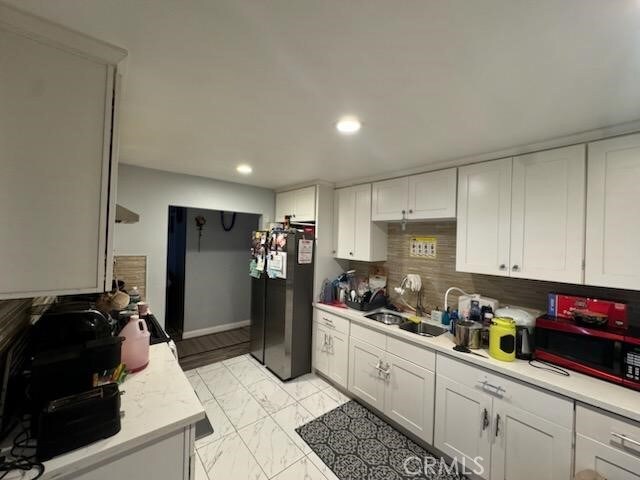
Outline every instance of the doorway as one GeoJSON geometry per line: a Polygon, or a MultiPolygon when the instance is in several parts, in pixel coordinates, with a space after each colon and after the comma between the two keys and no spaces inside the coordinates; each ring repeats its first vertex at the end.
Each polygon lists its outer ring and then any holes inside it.
{"type": "MultiPolygon", "coordinates": [[[[167,263],[166,330],[177,342],[178,352],[182,363],[185,358],[206,355],[210,359],[215,349],[217,359],[227,349],[233,350],[237,356],[239,349],[248,349],[248,327],[250,315],[251,283],[248,268],[250,259],[251,233],[259,228],[260,215],[243,213],[172,206],[169,210],[167,263]]],[[[188,364],[193,365],[193,357],[188,364]]]]}
{"type": "Polygon", "coordinates": [[[175,340],[181,340],[184,329],[184,305],[185,283],[185,262],[187,233],[186,226],[187,208],[181,207],[169,206],[168,231],[167,254],[166,301],[165,328],[170,337],[175,340]]]}

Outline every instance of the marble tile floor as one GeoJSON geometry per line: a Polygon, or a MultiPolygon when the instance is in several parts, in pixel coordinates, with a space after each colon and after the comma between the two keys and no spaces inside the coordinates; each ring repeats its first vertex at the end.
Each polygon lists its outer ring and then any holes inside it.
{"type": "Polygon", "coordinates": [[[318,417],[349,400],[346,396],[315,374],[308,374],[288,382],[281,381],[251,356],[246,354],[185,372],[204,407],[214,430],[214,434],[196,441],[196,480],[227,480],[232,472],[233,480],[339,480],[295,432],[296,428],[318,417]]]}

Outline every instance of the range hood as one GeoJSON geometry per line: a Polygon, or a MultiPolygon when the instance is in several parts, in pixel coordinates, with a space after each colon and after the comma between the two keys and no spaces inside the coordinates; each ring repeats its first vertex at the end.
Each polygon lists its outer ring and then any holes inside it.
{"type": "Polygon", "coordinates": [[[139,215],[136,213],[116,203],[115,220],[116,223],[131,224],[139,222],[139,215]]]}

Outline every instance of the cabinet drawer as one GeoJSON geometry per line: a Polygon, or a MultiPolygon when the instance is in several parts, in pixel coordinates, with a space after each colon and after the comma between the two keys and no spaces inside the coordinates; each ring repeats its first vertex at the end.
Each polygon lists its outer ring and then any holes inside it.
{"type": "Polygon", "coordinates": [[[415,345],[409,343],[390,336],[387,339],[387,351],[399,357],[431,371],[435,371],[436,355],[434,351],[415,345]]]}
{"type": "Polygon", "coordinates": [[[318,324],[325,327],[339,332],[348,335],[349,331],[350,321],[347,319],[319,309],[316,309],[316,320],[318,324]]]}
{"type": "Polygon", "coordinates": [[[576,432],[606,445],[613,447],[640,458],[640,424],[631,420],[597,409],[580,404],[578,404],[576,410],[576,432]]]}
{"type": "Polygon", "coordinates": [[[383,350],[386,350],[386,344],[387,338],[385,334],[372,330],[354,323],[351,327],[351,336],[357,338],[377,347],[383,350]]]}
{"type": "Polygon", "coordinates": [[[565,398],[556,396],[533,386],[527,385],[444,355],[437,354],[437,372],[462,384],[491,395],[521,409],[569,429],[573,429],[573,401],[565,398]]]}

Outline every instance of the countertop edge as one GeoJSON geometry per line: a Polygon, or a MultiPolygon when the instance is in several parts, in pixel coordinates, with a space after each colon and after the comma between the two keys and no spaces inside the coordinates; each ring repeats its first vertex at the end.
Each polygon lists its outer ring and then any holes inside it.
{"type": "MultiPolygon", "coordinates": [[[[431,339],[403,331],[396,327],[389,326],[364,318],[368,312],[361,312],[318,303],[313,303],[315,308],[352,320],[366,327],[395,337],[421,347],[429,348],[437,352],[487,370],[498,373],[514,380],[546,390],[553,394],[563,396],[584,404],[598,408],[640,423],[640,407],[637,410],[630,410],[626,407],[610,403],[603,399],[568,388],[562,385],[563,378],[558,377],[556,382],[530,376],[525,372],[514,372],[505,366],[514,364],[510,362],[499,362],[507,364],[504,366],[500,365],[497,360],[490,358],[484,359],[472,355],[454,351],[450,345],[446,348],[431,339]]],[[[636,392],[621,386],[572,371],[570,371],[574,378],[584,377],[605,389],[618,389],[622,392],[636,392]]],[[[638,405],[640,406],[640,392],[638,393],[638,405]]],[[[535,368],[525,365],[529,368],[535,368]]]]}

